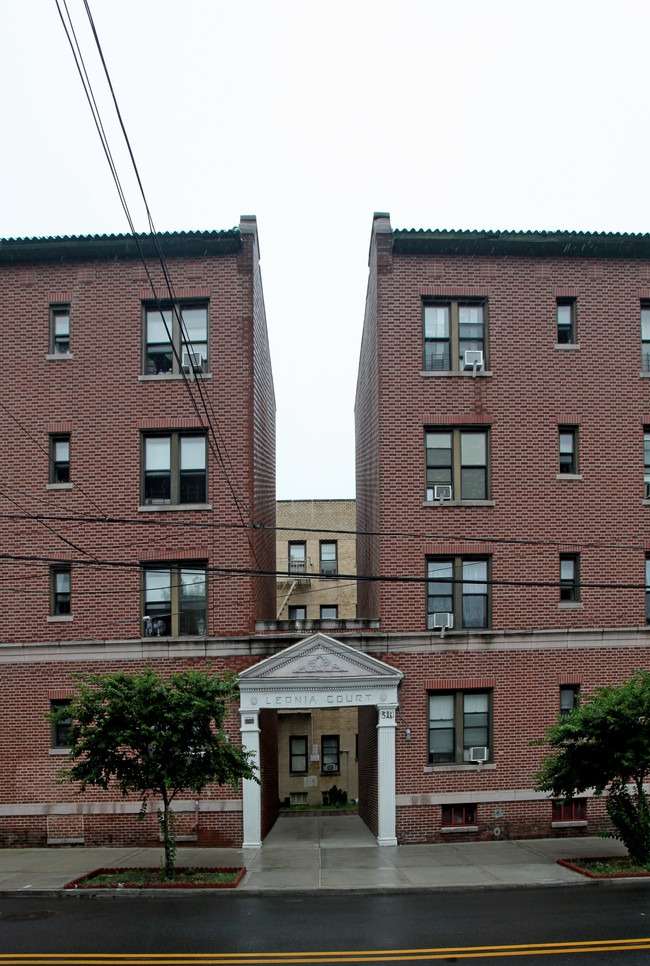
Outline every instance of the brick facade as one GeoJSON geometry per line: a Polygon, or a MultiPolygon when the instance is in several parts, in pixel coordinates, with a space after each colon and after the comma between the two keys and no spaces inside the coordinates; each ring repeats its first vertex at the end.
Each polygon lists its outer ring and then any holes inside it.
{"type": "MultiPolygon", "coordinates": [[[[358,584],[359,618],[380,618],[385,660],[403,671],[397,733],[397,832],[400,842],[449,840],[449,829],[440,830],[444,808],[468,805],[472,828],[455,833],[463,838],[580,833],[585,823],[552,824],[551,804],[534,791],[533,775],[543,752],[530,744],[558,717],[561,685],[578,687],[583,700],[598,685],[620,682],[650,662],[650,635],[646,626],[645,566],[650,543],[644,485],[644,427],[650,427],[650,381],[642,359],[641,311],[650,295],[650,238],[646,236],[515,234],[391,230],[388,214],[377,214],[374,221],[370,253],[370,272],[356,399],[358,572],[390,579],[358,584]],[[455,708],[466,694],[484,694],[489,705],[488,761],[480,767],[460,757],[453,762],[429,761],[436,741],[448,741],[452,721],[432,720],[429,738],[429,694],[455,708]],[[453,354],[459,306],[480,307],[484,326],[483,365],[462,370],[453,354]],[[478,430],[487,441],[486,484],[479,499],[462,499],[460,436],[478,430]],[[483,561],[488,615],[483,626],[464,626],[466,597],[461,564],[483,561]],[[448,464],[453,498],[434,499],[432,485],[427,493],[425,438],[434,447],[453,437],[454,456],[430,454],[431,478],[442,479],[440,465],[448,464]],[[427,565],[442,560],[451,584],[431,583],[427,624],[427,565]],[[576,448],[570,473],[560,464],[560,434],[569,429],[576,448]],[[560,557],[576,561],[576,587],[568,589],[560,583],[560,557]],[[568,304],[574,316],[571,337],[559,332],[558,304],[568,304]],[[453,613],[455,626],[443,636],[431,625],[437,611],[453,613]],[[433,306],[450,320],[449,343],[442,328],[426,321],[433,306]]],[[[587,799],[586,828],[592,832],[606,824],[601,800],[587,799]]],[[[456,747],[465,720],[453,711],[456,747]]]]}

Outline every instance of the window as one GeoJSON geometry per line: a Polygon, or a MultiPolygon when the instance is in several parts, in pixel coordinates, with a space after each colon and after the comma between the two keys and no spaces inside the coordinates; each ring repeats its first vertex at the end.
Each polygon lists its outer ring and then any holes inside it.
{"type": "Polygon", "coordinates": [[[143,615],[144,637],[156,636],[205,635],[207,628],[207,581],[205,568],[200,565],[183,563],[143,567],[143,615]]]}
{"type": "Polygon", "coordinates": [[[644,499],[650,499],[650,429],[646,428],[644,430],[644,499]]]}
{"type": "Polygon", "coordinates": [[[57,565],[50,568],[50,616],[62,616],[71,614],[71,570],[69,566],[63,565],[57,565]]]}
{"type": "Polygon", "coordinates": [[[578,471],[577,452],[577,430],[575,427],[563,426],[559,426],[559,473],[575,475],[578,471]]]}
{"type": "Polygon", "coordinates": [[[289,572],[292,574],[306,574],[306,545],[304,541],[296,542],[289,542],[289,572]]]}
{"type": "Polygon", "coordinates": [[[560,602],[575,602],[579,600],[579,556],[575,554],[560,556],[560,602]]]}
{"type": "Polygon", "coordinates": [[[572,344],[576,342],[576,299],[557,299],[557,342],[560,344],[572,344]]]}
{"type": "Polygon", "coordinates": [[[586,799],[572,799],[574,800],[556,801],[552,803],[552,822],[567,822],[586,821],[586,799]]]}
{"type": "Polygon", "coordinates": [[[320,574],[329,576],[336,575],[338,571],[337,556],[337,541],[320,541],[320,574]]]}
{"type": "Polygon", "coordinates": [[[452,300],[424,305],[424,369],[428,371],[463,371],[465,367],[465,352],[471,350],[485,353],[485,338],[484,327],[485,304],[452,300]]]}
{"type": "Polygon", "coordinates": [[[142,485],[143,489],[142,497],[144,505],[197,504],[206,502],[206,440],[204,435],[175,433],[149,435],[143,436],[143,458],[144,468],[142,485]]]}
{"type": "MultiPolygon", "coordinates": [[[[72,718],[68,717],[57,722],[51,722],[51,747],[56,748],[65,748],[69,746],[69,732],[72,725],[72,718]]],[[[70,699],[57,699],[50,701],[50,713],[56,713],[69,706],[70,699]]]]}
{"type": "Polygon", "coordinates": [[[302,606],[294,605],[295,606],[290,605],[288,611],[289,609],[289,620],[306,620],[306,607],[302,606]]]}
{"type": "Polygon", "coordinates": [[[50,306],[50,352],[54,354],[67,354],[70,350],[70,309],[69,305],[50,306]]]}
{"type": "Polygon", "coordinates": [[[454,618],[454,626],[464,628],[488,628],[490,619],[488,578],[489,564],[488,559],[479,559],[455,557],[441,559],[435,558],[427,561],[427,629],[434,628],[434,615],[438,613],[451,613],[454,618]]]}
{"type": "Polygon", "coordinates": [[[433,764],[452,763],[467,763],[471,761],[470,748],[487,748],[487,758],[492,758],[490,737],[491,725],[491,692],[451,691],[434,693],[429,694],[429,762],[433,764]]]}
{"type": "Polygon", "coordinates": [[[567,716],[574,709],[578,707],[579,703],[580,685],[561,685],[559,692],[559,711],[560,717],[567,716]]]}
{"type": "Polygon", "coordinates": [[[442,805],[442,827],[451,827],[474,826],[476,823],[476,805],[442,805]]]}
{"type": "Polygon", "coordinates": [[[645,565],[646,569],[646,623],[650,624],[650,556],[647,556],[645,565]]]}
{"type": "Polygon", "coordinates": [[[338,619],[338,605],[321,605],[320,610],[320,620],[327,620],[338,619]]]}
{"type": "Polygon", "coordinates": [[[307,736],[290,736],[290,774],[306,774],[308,770],[307,757],[307,736]]]}
{"type": "Polygon", "coordinates": [[[484,500],[488,499],[487,444],[488,434],[486,430],[449,429],[425,432],[426,465],[426,499],[432,501],[439,497],[440,491],[436,491],[436,487],[445,486],[451,487],[451,500],[484,500]]]}
{"type": "Polygon", "coordinates": [[[69,483],[70,479],[70,434],[58,434],[50,436],[50,464],[49,481],[53,484],[69,483]]]}
{"type": "Polygon", "coordinates": [[[339,735],[323,735],[321,738],[321,752],[322,774],[338,774],[340,771],[340,756],[339,735]]]}
{"type": "Polygon", "coordinates": [[[145,306],[144,337],[144,372],[149,375],[162,374],[180,374],[181,368],[185,371],[206,371],[208,358],[207,326],[208,318],[208,306],[204,305],[178,303],[173,305],[166,303],[161,306],[145,306]]]}
{"type": "Polygon", "coordinates": [[[650,371],[650,303],[641,303],[641,325],[642,331],[641,335],[642,343],[642,371],[650,371]]]}

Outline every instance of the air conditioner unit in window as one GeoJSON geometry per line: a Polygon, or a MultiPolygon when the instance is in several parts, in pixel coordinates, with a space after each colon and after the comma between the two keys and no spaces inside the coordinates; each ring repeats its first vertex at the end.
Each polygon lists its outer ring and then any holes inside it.
{"type": "Polygon", "coordinates": [[[488,747],[469,747],[469,758],[471,762],[478,763],[482,763],[488,760],[488,747]]]}
{"type": "Polygon", "coordinates": [[[438,500],[442,503],[446,500],[452,500],[453,490],[451,485],[439,485],[434,487],[433,488],[433,499],[438,500]]]}
{"type": "Polygon", "coordinates": [[[195,370],[202,370],[202,357],[200,352],[183,352],[183,360],[182,362],[184,371],[189,371],[191,366],[195,370]]]}
{"type": "Polygon", "coordinates": [[[464,368],[473,368],[473,373],[475,377],[478,367],[482,370],[484,369],[484,365],[483,350],[465,350],[464,355],[464,368]]]}
{"type": "Polygon", "coordinates": [[[452,629],[454,625],[454,620],[453,613],[443,612],[436,612],[432,614],[433,626],[434,629],[438,629],[443,628],[452,629]]]}
{"type": "Polygon", "coordinates": [[[324,772],[337,772],[338,768],[336,764],[334,763],[327,763],[329,764],[324,764],[323,769],[324,772]]]}

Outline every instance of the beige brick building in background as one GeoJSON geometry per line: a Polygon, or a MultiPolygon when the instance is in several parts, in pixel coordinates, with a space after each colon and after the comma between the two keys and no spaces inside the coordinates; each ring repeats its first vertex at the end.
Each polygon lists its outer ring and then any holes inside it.
{"type": "MultiPolygon", "coordinates": [[[[311,633],[317,628],[336,627],[328,621],[354,620],[356,616],[356,580],[338,579],[338,575],[356,575],[356,516],[354,500],[306,500],[302,501],[277,501],[276,565],[279,573],[277,584],[277,616],[280,621],[295,620],[295,629],[311,633]]],[[[356,708],[279,712],[278,720],[279,799],[282,803],[313,805],[330,802],[334,785],[351,802],[359,800],[357,756],[358,713],[356,708]]]]}

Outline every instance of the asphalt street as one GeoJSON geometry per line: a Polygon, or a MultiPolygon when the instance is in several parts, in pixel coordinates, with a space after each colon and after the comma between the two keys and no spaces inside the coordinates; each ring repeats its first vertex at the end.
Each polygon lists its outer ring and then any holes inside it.
{"type": "Polygon", "coordinates": [[[377,895],[305,895],[268,896],[225,893],[144,896],[136,894],[24,896],[0,898],[0,964],[71,963],[122,963],[239,963],[348,963],[391,962],[405,965],[430,961],[477,961],[488,958],[494,963],[511,963],[513,956],[527,961],[542,954],[546,963],[590,963],[647,964],[650,954],[650,888],[628,882],[596,882],[586,888],[569,887],[478,890],[377,895]]]}

